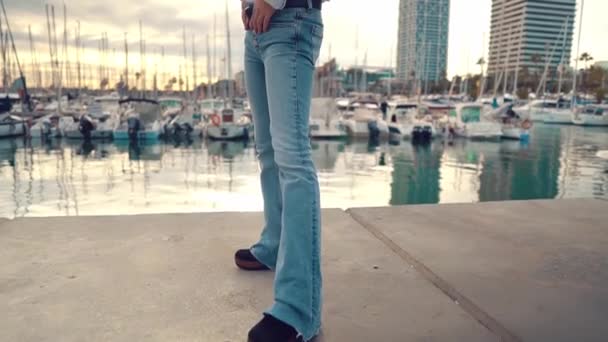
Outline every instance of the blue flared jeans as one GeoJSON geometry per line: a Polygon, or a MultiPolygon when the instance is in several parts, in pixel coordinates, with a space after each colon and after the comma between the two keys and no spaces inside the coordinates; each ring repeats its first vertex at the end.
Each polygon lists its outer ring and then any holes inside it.
{"type": "Polygon", "coordinates": [[[321,325],[322,281],[320,261],[321,230],[319,185],[311,154],[309,135],[309,116],[312,91],[313,75],[323,36],[322,16],[318,9],[292,8],[278,11],[272,17],[268,31],[259,35],[248,30],[245,40],[245,80],[254,122],[256,151],[260,162],[265,224],[259,241],[251,247],[252,254],[261,262],[275,271],[274,288],[274,304],[265,312],[294,327],[306,341],[318,334],[321,325]]]}

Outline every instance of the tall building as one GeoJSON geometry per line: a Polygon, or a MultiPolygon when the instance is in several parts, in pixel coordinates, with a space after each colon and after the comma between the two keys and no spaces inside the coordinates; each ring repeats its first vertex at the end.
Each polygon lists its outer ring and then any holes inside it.
{"type": "Polygon", "coordinates": [[[399,21],[397,55],[397,79],[407,80],[437,81],[446,76],[447,70],[448,36],[450,4],[450,0],[400,0],[399,11],[399,21]]]}
{"type": "Polygon", "coordinates": [[[530,70],[544,69],[546,61],[550,61],[550,67],[554,70],[561,64],[569,65],[571,55],[572,41],[576,10],[576,0],[493,0],[492,6],[491,27],[489,54],[488,73],[496,75],[505,71],[512,73],[526,66],[530,70]]]}

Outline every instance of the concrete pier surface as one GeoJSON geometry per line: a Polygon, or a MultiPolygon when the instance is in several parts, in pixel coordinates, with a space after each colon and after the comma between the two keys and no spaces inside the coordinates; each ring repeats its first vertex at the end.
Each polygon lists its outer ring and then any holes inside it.
{"type": "MultiPolygon", "coordinates": [[[[606,341],[608,330],[608,202],[597,200],[567,200],[416,206],[323,211],[325,303],[322,334],[316,341],[606,341]]],[[[233,252],[256,241],[262,222],[261,213],[215,213],[211,214],[172,214],[139,216],[32,218],[0,221],[0,341],[244,341],[248,329],[260,319],[260,313],[272,302],[272,272],[246,273],[233,267],[233,252]]]]}

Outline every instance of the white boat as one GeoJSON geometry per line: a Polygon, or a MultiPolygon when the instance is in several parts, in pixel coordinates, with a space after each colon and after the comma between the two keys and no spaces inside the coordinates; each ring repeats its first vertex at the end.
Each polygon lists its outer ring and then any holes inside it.
{"type": "Polygon", "coordinates": [[[53,113],[54,114],[48,114],[44,116],[39,118],[30,128],[30,137],[35,138],[39,138],[44,139],[54,137],[60,137],[61,134],[58,128],[59,116],[53,113]]]}
{"type": "Polygon", "coordinates": [[[428,142],[437,136],[437,130],[433,122],[433,116],[428,113],[422,112],[427,109],[418,108],[416,105],[401,106],[401,111],[398,103],[395,110],[391,111],[390,117],[389,130],[390,134],[393,135],[399,136],[406,139],[410,139],[415,142],[428,142]]]}
{"type": "Polygon", "coordinates": [[[174,117],[182,111],[184,107],[184,102],[182,98],[178,97],[159,97],[158,101],[161,107],[162,116],[165,117],[169,116],[174,117]]]}
{"type": "Polygon", "coordinates": [[[171,119],[165,126],[165,133],[169,135],[180,136],[199,137],[203,137],[206,125],[202,120],[202,115],[198,109],[198,108],[193,105],[187,106],[171,119]]]}
{"type": "Polygon", "coordinates": [[[9,113],[0,114],[0,138],[15,137],[25,135],[27,130],[26,125],[26,121],[20,117],[9,113]]]}
{"type": "Polygon", "coordinates": [[[113,139],[113,132],[117,124],[116,116],[105,115],[94,118],[87,114],[82,114],[76,123],[75,121],[69,128],[64,130],[64,137],[71,139],[113,139]]]}
{"type": "Polygon", "coordinates": [[[311,139],[339,139],[348,137],[346,129],[338,117],[336,105],[334,100],[330,98],[313,98],[311,102],[310,119],[310,124],[309,126],[311,139]]]}
{"type": "Polygon", "coordinates": [[[494,121],[500,124],[502,132],[502,138],[517,140],[528,140],[530,137],[530,130],[533,124],[530,119],[524,118],[512,108],[512,104],[507,103],[494,110],[490,110],[485,116],[494,121]]]}
{"type": "Polygon", "coordinates": [[[211,116],[211,123],[207,125],[206,132],[208,138],[215,140],[245,140],[250,138],[252,133],[252,127],[251,120],[247,117],[230,108],[224,108],[220,114],[215,114],[211,116]]]}
{"type": "Polygon", "coordinates": [[[586,126],[608,126],[608,105],[591,105],[586,107],[578,113],[576,113],[572,121],[575,125],[586,126]]]}
{"type": "Polygon", "coordinates": [[[63,128],[64,136],[71,139],[112,139],[114,130],[118,124],[119,100],[117,96],[101,96],[96,98],[87,108],[87,112],[79,116],[78,120],[63,128]]]}
{"type": "Polygon", "coordinates": [[[157,101],[145,99],[126,99],[120,101],[123,112],[119,123],[112,133],[115,140],[135,140],[156,141],[163,135],[163,127],[161,119],[160,105],[157,101]]]}
{"type": "Polygon", "coordinates": [[[489,120],[483,120],[482,112],[483,110],[483,105],[475,103],[464,103],[462,104],[457,104],[454,110],[450,111],[449,122],[449,129],[451,133],[457,136],[469,139],[500,139],[503,134],[501,126],[499,123],[489,120]]]}
{"type": "Polygon", "coordinates": [[[209,118],[213,115],[218,114],[225,106],[225,102],[221,99],[205,99],[199,101],[197,103],[203,116],[209,118]]]}
{"type": "Polygon", "coordinates": [[[572,124],[574,115],[572,110],[568,108],[554,108],[547,110],[543,122],[547,124],[572,124]]]}
{"type": "Polygon", "coordinates": [[[364,104],[355,103],[353,106],[354,110],[345,112],[340,120],[340,121],[345,127],[349,137],[356,138],[372,138],[376,139],[381,138],[388,138],[389,134],[389,126],[387,122],[382,119],[382,115],[379,108],[376,104],[372,104],[368,103],[364,104]]]}
{"type": "Polygon", "coordinates": [[[541,122],[557,124],[572,124],[572,112],[570,108],[570,102],[557,100],[550,100],[544,99],[542,100],[536,100],[524,106],[514,108],[515,112],[520,113],[521,116],[535,122],[541,122]]]}

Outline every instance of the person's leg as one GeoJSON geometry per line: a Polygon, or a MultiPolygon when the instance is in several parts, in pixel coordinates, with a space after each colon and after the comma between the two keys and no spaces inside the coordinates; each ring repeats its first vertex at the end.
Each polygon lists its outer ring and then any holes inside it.
{"type": "Polygon", "coordinates": [[[293,9],[281,11],[271,25],[270,31],[260,36],[261,55],[264,62],[270,117],[270,128],[275,161],[278,166],[283,203],[282,226],[274,286],[275,301],[268,314],[290,325],[307,341],[319,332],[321,321],[321,292],[320,245],[321,235],[319,185],[311,154],[309,135],[309,116],[314,66],[319,53],[323,30],[320,12],[316,10],[293,9]]]}
{"type": "Polygon", "coordinates": [[[265,67],[259,53],[259,46],[256,36],[248,30],[245,40],[245,75],[246,85],[254,122],[256,151],[260,162],[261,174],[261,186],[263,195],[265,224],[259,242],[252,246],[250,250],[256,259],[270,268],[275,269],[281,233],[281,223],[282,201],[279,180],[279,171],[274,159],[274,153],[270,131],[270,120],[266,87],[265,67]]]}

